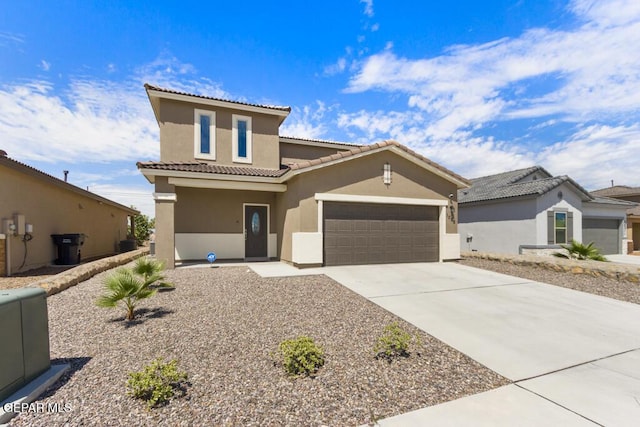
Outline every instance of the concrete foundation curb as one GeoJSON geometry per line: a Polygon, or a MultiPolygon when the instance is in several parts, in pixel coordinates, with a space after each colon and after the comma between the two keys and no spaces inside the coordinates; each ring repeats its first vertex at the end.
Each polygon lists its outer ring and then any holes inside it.
{"type": "Polygon", "coordinates": [[[640,283],[640,268],[631,265],[609,262],[591,261],[583,261],[535,255],[512,255],[476,252],[462,252],[462,258],[469,258],[484,259],[517,265],[534,266],[558,272],[565,272],[575,274],[585,274],[597,277],[605,277],[614,279],[640,283]]]}
{"type": "Polygon", "coordinates": [[[146,255],[149,253],[149,248],[142,248],[137,250],[124,253],[87,263],[65,271],[61,273],[30,284],[29,287],[39,287],[43,289],[47,292],[47,296],[51,296],[92,277],[99,273],[119,266],[146,255]]]}
{"type": "Polygon", "coordinates": [[[19,409],[25,404],[29,404],[42,394],[47,388],[53,384],[71,367],[68,363],[61,365],[53,365],[46,371],[9,397],[5,400],[1,402],[0,411],[0,425],[3,426],[12,418],[17,414],[13,409],[19,409]]]}

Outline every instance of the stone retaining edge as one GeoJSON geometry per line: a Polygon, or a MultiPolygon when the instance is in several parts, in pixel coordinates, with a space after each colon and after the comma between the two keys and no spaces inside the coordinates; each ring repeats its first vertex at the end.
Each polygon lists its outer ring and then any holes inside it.
{"type": "Polygon", "coordinates": [[[537,255],[511,255],[480,252],[464,252],[460,254],[462,258],[472,258],[483,259],[507,263],[515,265],[532,266],[558,272],[565,272],[575,274],[585,274],[597,277],[604,277],[632,282],[636,283],[640,283],[640,268],[631,265],[609,262],[574,260],[552,257],[545,257],[537,255]]]}
{"type": "Polygon", "coordinates": [[[109,257],[83,264],[55,275],[30,284],[28,287],[39,287],[45,290],[48,296],[54,295],[94,276],[99,273],[128,263],[149,253],[149,247],[143,248],[109,257]]]}

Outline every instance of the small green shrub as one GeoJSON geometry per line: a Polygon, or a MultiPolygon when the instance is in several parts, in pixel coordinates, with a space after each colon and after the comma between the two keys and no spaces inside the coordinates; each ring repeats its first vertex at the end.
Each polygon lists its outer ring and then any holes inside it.
{"type": "Polygon", "coordinates": [[[322,348],[316,345],[313,339],[306,336],[301,336],[295,339],[282,341],[279,345],[279,351],[282,358],[282,364],[287,374],[294,377],[303,376],[313,376],[324,363],[324,353],[322,348]]]}
{"type": "MultiPolygon", "coordinates": [[[[400,327],[400,326],[397,322],[393,322],[385,327],[382,335],[377,340],[374,350],[376,358],[384,358],[390,360],[396,357],[409,357],[409,348],[412,338],[410,334],[400,327]]],[[[419,343],[419,337],[416,337],[416,338],[419,343]]]]}
{"type": "Polygon", "coordinates": [[[175,395],[177,390],[184,394],[187,378],[187,373],[178,371],[176,360],[172,360],[168,363],[164,363],[163,359],[159,358],[154,360],[141,371],[137,372],[129,373],[129,378],[127,382],[128,392],[129,395],[139,399],[145,400],[149,408],[151,408],[165,404],[175,395]]]}
{"type": "Polygon", "coordinates": [[[553,253],[553,256],[561,258],[575,259],[580,260],[592,260],[605,262],[609,261],[605,257],[601,255],[598,249],[594,245],[594,241],[586,245],[582,243],[572,240],[570,245],[560,245],[567,252],[557,252],[553,253]]]}

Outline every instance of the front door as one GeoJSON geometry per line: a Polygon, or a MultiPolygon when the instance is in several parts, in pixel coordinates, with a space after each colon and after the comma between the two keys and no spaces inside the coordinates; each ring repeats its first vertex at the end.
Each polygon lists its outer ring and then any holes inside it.
{"type": "Polygon", "coordinates": [[[245,215],[244,220],[245,228],[244,232],[245,240],[245,259],[250,261],[263,260],[268,260],[267,245],[268,229],[267,206],[263,206],[245,205],[245,215]]]}

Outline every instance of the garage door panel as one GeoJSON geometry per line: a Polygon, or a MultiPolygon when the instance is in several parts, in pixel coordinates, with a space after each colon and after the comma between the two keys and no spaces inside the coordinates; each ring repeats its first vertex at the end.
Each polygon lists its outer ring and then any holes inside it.
{"type": "Polygon", "coordinates": [[[438,208],[426,206],[388,205],[349,203],[335,203],[327,202],[324,206],[325,265],[365,264],[436,261],[439,259],[439,237],[438,208]]]}
{"type": "Polygon", "coordinates": [[[599,249],[602,254],[616,254],[621,252],[621,246],[619,228],[619,220],[615,219],[591,218],[583,218],[583,243],[587,244],[594,241],[594,246],[599,249]]]}

